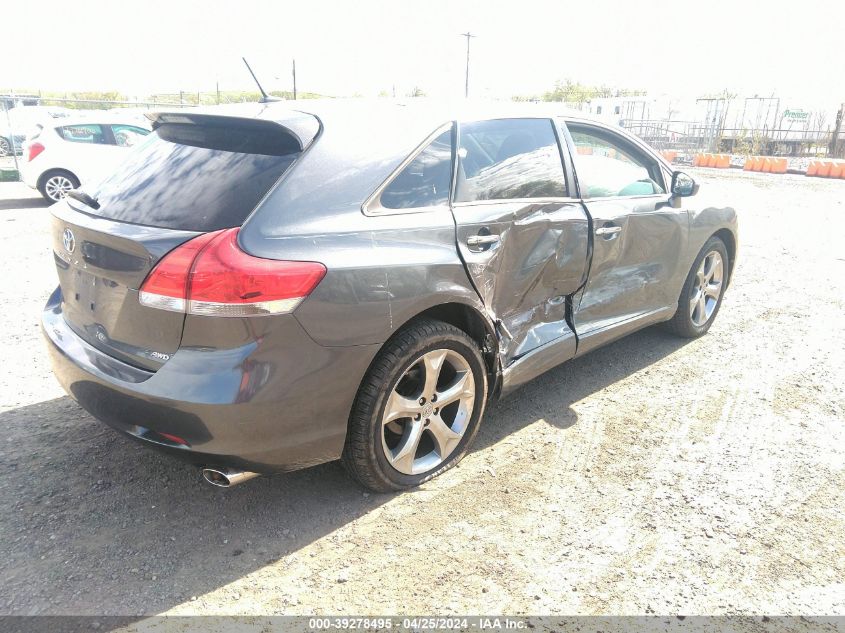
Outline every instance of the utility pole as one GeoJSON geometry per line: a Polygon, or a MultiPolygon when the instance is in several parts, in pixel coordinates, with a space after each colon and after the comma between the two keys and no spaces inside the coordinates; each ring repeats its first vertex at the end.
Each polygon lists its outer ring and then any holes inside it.
{"type": "Polygon", "coordinates": [[[293,90],[293,100],[297,99],[296,73],[296,68],[295,57],[292,61],[292,68],[293,90]]]}
{"type": "Polygon", "coordinates": [[[839,140],[840,135],[845,133],[845,103],[842,103],[840,108],[837,114],[832,134],[829,145],[829,156],[832,158],[836,158],[845,157],[845,142],[839,140]]]}
{"type": "Polygon", "coordinates": [[[466,38],[466,63],[465,86],[465,98],[468,98],[469,94],[469,76],[470,54],[470,38],[475,37],[471,32],[467,32],[460,35],[466,38]]]}

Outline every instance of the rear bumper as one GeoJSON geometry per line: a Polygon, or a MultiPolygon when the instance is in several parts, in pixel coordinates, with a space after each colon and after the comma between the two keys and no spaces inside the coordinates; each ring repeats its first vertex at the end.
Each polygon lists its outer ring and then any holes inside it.
{"type": "Polygon", "coordinates": [[[58,288],[48,301],[41,320],[55,374],[67,393],[92,415],[112,427],[152,447],[197,464],[232,467],[262,473],[283,472],[337,459],[342,452],[349,412],[361,379],[379,346],[323,347],[312,341],[293,317],[284,316],[275,341],[255,340],[234,349],[191,348],[178,350],[163,367],[154,373],[126,364],[96,349],[75,334],[65,323],[61,310],[61,296],[58,288]]]}
{"type": "Polygon", "coordinates": [[[31,188],[36,189],[41,172],[38,170],[33,168],[30,162],[24,160],[19,163],[19,171],[21,180],[31,188]]]}

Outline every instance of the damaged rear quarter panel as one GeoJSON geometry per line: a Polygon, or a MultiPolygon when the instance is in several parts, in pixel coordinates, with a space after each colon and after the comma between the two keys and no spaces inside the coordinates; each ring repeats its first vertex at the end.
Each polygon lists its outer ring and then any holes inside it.
{"type": "Polygon", "coordinates": [[[466,304],[482,314],[484,310],[455,248],[455,227],[450,211],[445,207],[429,207],[423,212],[366,217],[361,215],[355,224],[363,230],[289,239],[302,241],[298,246],[291,242],[286,245],[285,251],[301,249],[317,256],[328,269],[326,277],[296,311],[295,315],[309,335],[319,344],[331,346],[361,345],[384,342],[399,328],[421,312],[434,306],[449,303],[466,304]]]}

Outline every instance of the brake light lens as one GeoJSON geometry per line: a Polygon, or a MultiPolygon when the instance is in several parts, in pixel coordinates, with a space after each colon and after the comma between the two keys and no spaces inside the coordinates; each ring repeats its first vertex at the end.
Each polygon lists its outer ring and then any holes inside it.
{"type": "Polygon", "coordinates": [[[150,307],[198,315],[238,317],[290,313],[313,291],[326,274],[326,267],[319,262],[281,261],[254,257],[241,250],[237,243],[238,229],[234,228],[201,235],[176,248],[164,257],[150,273],[140,289],[139,297],[142,304],[150,307]]]}
{"type": "Polygon", "coordinates": [[[187,312],[187,292],[189,277],[195,260],[201,251],[207,244],[220,235],[223,231],[219,231],[201,235],[181,245],[166,255],[158,263],[149,274],[142,285],[139,294],[141,304],[162,309],[179,312],[187,312]]]}
{"type": "Polygon", "coordinates": [[[28,146],[27,157],[27,162],[34,160],[40,153],[44,151],[45,148],[42,143],[34,142],[28,146]]]}

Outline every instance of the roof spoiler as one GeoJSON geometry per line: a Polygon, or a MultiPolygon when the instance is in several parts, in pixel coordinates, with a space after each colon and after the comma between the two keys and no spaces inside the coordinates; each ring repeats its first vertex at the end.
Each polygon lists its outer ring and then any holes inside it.
{"type": "Polygon", "coordinates": [[[303,151],[313,142],[320,130],[320,122],[315,116],[297,111],[284,111],[284,117],[277,120],[265,118],[243,117],[219,114],[213,114],[185,111],[155,112],[146,115],[151,122],[153,131],[164,124],[184,124],[218,128],[238,128],[257,133],[265,132],[278,138],[282,135],[289,137],[288,142],[292,144],[291,151],[303,151]]]}

